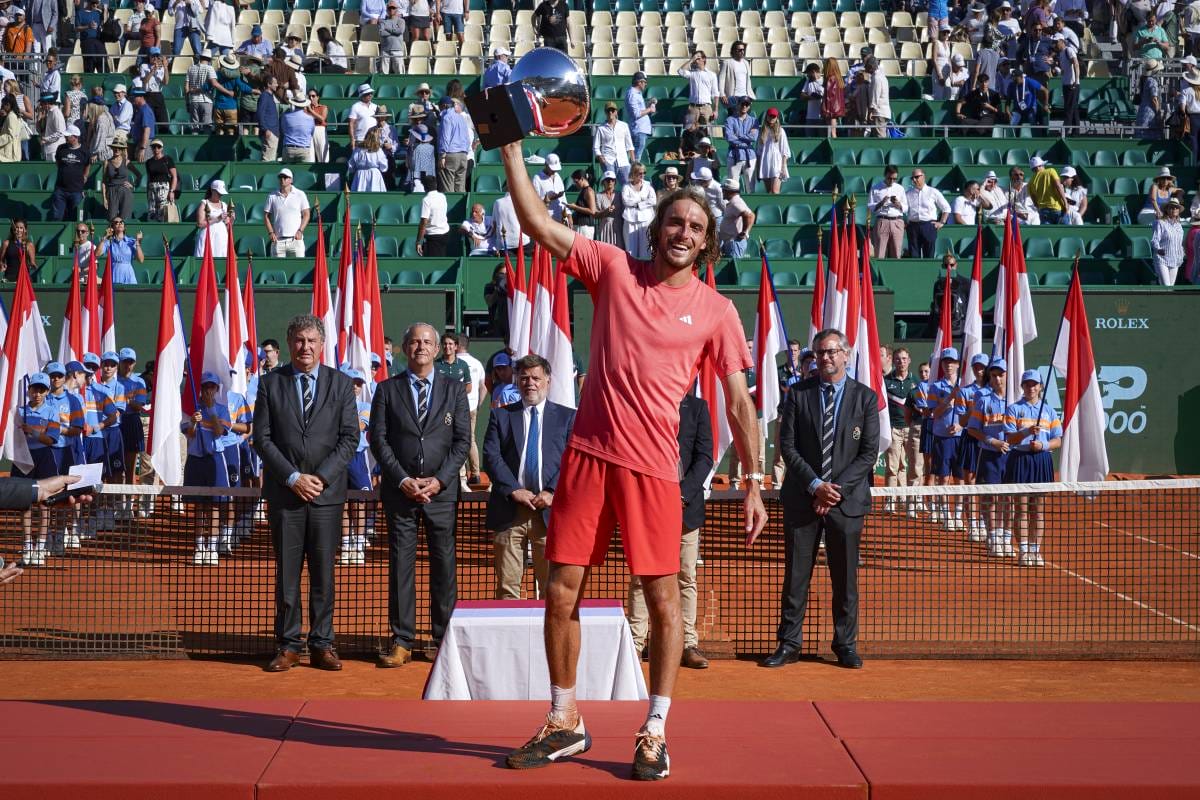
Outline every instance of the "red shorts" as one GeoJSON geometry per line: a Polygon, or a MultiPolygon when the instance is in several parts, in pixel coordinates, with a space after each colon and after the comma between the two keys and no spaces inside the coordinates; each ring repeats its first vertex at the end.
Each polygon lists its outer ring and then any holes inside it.
{"type": "Polygon", "coordinates": [[[651,576],[674,574],[679,571],[682,530],[682,503],[678,483],[648,476],[569,447],[563,455],[547,534],[545,556],[551,562],[583,566],[596,566],[603,562],[615,529],[619,523],[627,565],[632,575],[651,576]]]}

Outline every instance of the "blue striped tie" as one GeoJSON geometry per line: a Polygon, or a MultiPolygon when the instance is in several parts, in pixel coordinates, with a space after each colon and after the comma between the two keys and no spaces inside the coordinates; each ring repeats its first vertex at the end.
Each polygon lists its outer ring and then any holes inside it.
{"type": "Polygon", "coordinates": [[[832,453],[834,441],[834,386],[830,384],[825,384],[822,389],[824,396],[824,408],[822,428],[821,480],[828,482],[832,477],[832,453]]]}

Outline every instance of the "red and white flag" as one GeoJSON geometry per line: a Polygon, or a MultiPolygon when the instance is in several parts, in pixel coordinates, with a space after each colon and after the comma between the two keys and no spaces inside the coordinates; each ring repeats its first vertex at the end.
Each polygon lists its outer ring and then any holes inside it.
{"type": "Polygon", "coordinates": [[[843,245],[845,254],[842,269],[842,273],[846,280],[846,306],[844,327],[839,328],[845,335],[849,344],[848,375],[858,380],[856,369],[856,355],[861,346],[859,338],[859,328],[861,313],[861,284],[859,273],[857,238],[857,227],[850,218],[848,235],[844,238],[843,245]]]}
{"type": "Polygon", "coordinates": [[[979,224],[977,231],[976,244],[966,311],[965,310],[963,349],[961,355],[964,368],[960,370],[960,385],[966,386],[974,382],[974,375],[969,366],[973,357],[983,352],[983,330],[982,307],[983,289],[982,285],[983,255],[983,227],[979,224]]]}
{"type": "Polygon", "coordinates": [[[787,338],[784,328],[783,319],[766,255],[761,254],[761,268],[756,317],[753,338],[754,343],[752,357],[756,373],[756,390],[754,397],[761,425],[765,426],[778,417],[778,408],[782,397],[776,358],[778,353],[788,353],[787,338]]]}
{"type": "Polygon", "coordinates": [[[333,304],[335,324],[332,330],[327,330],[327,337],[331,336],[336,344],[335,366],[339,366],[343,362],[348,361],[346,354],[347,342],[353,322],[351,316],[353,304],[353,266],[354,242],[351,232],[349,194],[346,193],[343,200],[345,205],[343,219],[343,228],[339,266],[333,304]]]}
{"type": "Polygon", "coordinates": [[[849,284],[846,272],[844,245],[843,241],[847,235],[846,230],[838,232],[838,217],[835,208],[832,214],[832,226],[828,280],[826,284],[822,327],[826,329],[834,328],[844,333],[846,327],[849,284]]]}
{"type": "Polygon", "coordinates": [[[552,317],[552,274],[550,254],[546,249],[535,243],[530,277],[529,292],[532,303],[531,308],[530,329],[528,351],[545,357],[548,351],[553,322],[552,317]]]}
{"type": "MultiPolygon", "coordinates": [[[[826,278],[820,242],[820,229],[818,229],[818,249],[816,267],[815,283],[810,311],[809,331],[806,346],[811,348],[817,334],[823,328],[824,307],[826,287],[826,278]]],[[[799,370],[799,363],[794,366],[799,370]]]]}
{"type": "Polygon", "coordinates": [[[230,387],[228,337],[219,300],[216,276],[211,246],[211,238],[206,229],[204,254],[196,292],[189,342],[189,358],[192,386],[183,393],[183,409],[189,415],[195,411],[195,403],[198,398],[192,391],[199,393],[202,373],[211,371],[221,382],[218,398],[223,399],[230,387]]]}
{"type": "MultiPolygon", "coordinates": [[[[229,389],[245,397],[248,385],[245,352],[248,336],[246,321],[246,311],[243,305],[243,297],[239,281],[238,269],[233,226],[231,221],[227,237],[228,242],[226,264],[225,297],[225,323],[228,336],[228,371],[230,375],[229,389]]],[[[250,342],[251,348],[256,348],[256,343],[250,342]]]]}
{"type": "Polygon", "coordinates": [[[552,310],[552,323],[547,351],[545,357],[551,366],[551,382],[548,396],[551,401],[571,408],[576,408],[575,392],[573,344],[570,325],[569,298],[566,275],[559,263],[554,280],[554,292],[552,310]]]}
{"type": "Polygon", "coordinates": [[[318,218],[316,248],[313,276],[313,293],[311,303],[311,314],[322,321],[326,335],[321,360],[322,365],[337,369],[337,356],[339,339],[334,307],[330,292],[326,250],[322,224],[318,218]]]}
{"type": "Polygon", "coordinates": [[[58,352],[58,360],[64,367],[72,361],[82,361],[84,353],[84,340],[82,311],[80,293],[81,278],[78,255],[76,250],[67,303],[65,308],[58,352]]]}
{"type": "Polygon", "coordinates": [[[22,249],[16,287],[0,356],[0,389],[3,399],[0,403],[0,456],[11,460],[14,465],[27,472],[33,468],[33,462],[25,435],[21,430],[20,408],[26,403],[25,377],[40,371],[51,355],[37,301],[25,262],[25,254],[22,249]]]}
{"type": "Polygon", "coordinates": [[[374,385],[387,379],[388,375],[384,343],[385,335],[381,304],[381,293],[378,278],[378,266],[374,228],[369,241],[363,277],[364,286],[362,290],[366,307],[365,314],[367,324],[366,338],[370,355],[379,357],[379,365],[373,373],[369,370],[363,374],[369,379],[365,381],[364,399],[369,400],[373,395],[374,385]]]}
{"type": "Polygon", "coordinates": [[[862,250],[861,303],[860,319],[858,329],[858,346],[856,352],[856,380],[871,388],[876,393],[879,424],[879,436],[878,453],[884,453],[890,446],[892,435],[880,348],[869,254],[869,250],[865,241],[862,250]]]}
{"type": "Polygon", "coordinates": [[[1037,332],[1019,225],[1010,209],[1006,221],[1005,242],[1003,246],[994,307],[995,334],[993,344],[993,353],[1004,357],[1008,367],[1005,399],[1011,402],[1021,396],[1020,378],[1025,368],[1024,347],[1037,337],[1037,332]]]}
{"type": "Polygon", "coordinates": [[[516,359],[522,357],[530,352],[530,328],[532,312],[532,303],[526,282],[525,271],[524,244],[518,244],[518,260],[514,267],[515,279],[511,284],[513,290],[511,306],[509,310],[509,339],[508,346],[516,359]]]}
{"type": "Polygon", "coordinates": [[[1060,479],[1064,481],[1100,481],[1106,478],[1109,468],[1105,439],[1105,418],[1079,273],[1076,268],[1069,288],[1061,326],[1052,361],[1054,369],[1064,376],[1066,385],[1062,405],[1062,444],[1060,454],[1060,479]]]}
{"type": "Polygon", "coordinates": [[[371,374],[371,365],[368,334],[369,316],[368,304],[363,295],[364,282],[361,247],[355,245],[353,266],[347,271],[346,286],[341,298],[349,304],[343,321],[350,326],[347,332],[345,348],[342,354],[342,362],[356,369],[366,377],[371,374]]]}
{"type": "Polygon", "coordinates": [[[89,256],[87,279],[84,297],[82,320],[84,350],[99,356],[103,351],[101,335],[101,310],[99,297],[100,281],[97,268],[96,257],[96,247],[92,247],[89,256]]]}
{"type": "Polygon", "coordinates": [[[191,399],[191,390],[181,391],[188,355],[175,278],[168,251],[165,262],[164,282],[161,294],[156,351],[156,371],[147,450],[157,477],[166,485],[183,485],[183,460],[181,452],[179,431],[183,418],[184,397],[191,399]]]}
{"type": "Polygon", "coordinates": [[[246,317],[247,345],[249,349],[250,356],[249,373],[256,376],[260,368],[260,364],[258,356],[258,339],[256,319],[256,307],[254,294],[253,259],[251,255],[248,259],[248,268],[243,290],[243,307],[246,317]]]}
{"type": "Polygon", "coordinates": [[[113,269],[112,250],[110,246],[107,252],[105,269],[99,286],[100,318],[100,350],[93,351],[98,355],[108,351],[117,351],[117,342],[115,328],[115,303],[113,295],[113,269]]]}
{"type": "Polygon", "coordinates": [[[953,318],[952,314],[953,294],[953,268],[947,265],[944,280],[941,311],[938,328],[933,343],[933,351],[930,358],[930,374],[933,381],[940,380],[946,377],[941,362],[941,353],[947,348],[953,347],[953,318]]]}

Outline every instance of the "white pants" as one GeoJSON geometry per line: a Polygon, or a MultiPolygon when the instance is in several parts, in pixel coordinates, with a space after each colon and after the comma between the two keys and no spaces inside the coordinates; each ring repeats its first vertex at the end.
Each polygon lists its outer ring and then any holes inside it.
{"type": "Polygon", "coordinates": [[[1063,224],[1072,225],[1083,225],[1084,223],[1082,216],[1078,210],[1073,209],[1066,212],[1064,217],[1063,224]]]}
{"type": "Polygon", "coordinates": [[[293,257],[299,258],[305,256],[305,244],[303,240],[298,240],[289,236],[288,238],[279,238],[273,245],[274,256],[278,258],[293,257]]]}
{"type": "Polygon", "coordinates": [[[55,42],[57,33],[47,33],[45,26],[40,23],[31,23],[33,38],[33,52],[38,53],[45,53],[55,46],[55,42]]]}
{"type": "Polygon", "coordinates": [[[746,177],[743,183],[743,193],[748,193],[754,190],[754,178],[757,161],[757,157],[752,157],[747,161],[728,162],[727,167],[728,177],[735,178],[741,180],[743,175],[746,177]]]}
{"type": "Polygon", "coordinates": [[[327,129],[323,126],[315,126],[313,134],[313,145],[315,157],[318,163],[328,163],[329,159],[329,151],[327,137],[327,129]]]}
{"type": "Polygon", "coordinates": [[[1154,266],[1159,284],[1165,286],[1174,286],[1180,265],[1167,266],[1164,259],[1154,258],[1154,266]]]}
{"type": "Polygon", "coordinates": [[[594,226],[580,225],[582,226],[576,226],[575,230],[577,234],[589,240],[594,239],[594,226]]]}

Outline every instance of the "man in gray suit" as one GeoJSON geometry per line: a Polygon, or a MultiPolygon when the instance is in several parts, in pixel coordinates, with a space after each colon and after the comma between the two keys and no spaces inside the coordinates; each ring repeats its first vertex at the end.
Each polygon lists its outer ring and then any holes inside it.
{"type": "Polygon", "coordinates": [[[802,642],[802,628],[811,577],[822,535],[832,585],[835,628],[832,648],[841,667],[862,668],[862,660],[857,652],[857,573],[860,535],[865,515],[870,509],[870,484],[878,452],[879,427],[877,397],[872,389],[846,376],[849,347],[840,330],[826,329],[817,334],[813,342],[819,377],[794,384],[786,396],[780,424],[779,443],[788,472],[780,493],[784,508],[785,566],[777,649],[760,664],[765,667],[780,667],[799,660],[802,642]]]}
{"type": "Polygon", "coordinates": [[[263,495],[268,503],[268,517],[276,563],[275,632],[278,650],[266,671],[285,672],[300,660],[301,643],[300,574],[307,557],[310,580],[308,647],[312,666],[328,670],[342,669],[333,645],[334,565],[337,545],[341,538],[347,487],[345,471],[358,445],[360,430],[353,381],[342,372],[319,364],[325,337],[322,321],[309,313],[293,317],[286,331],[291,363],[261,377],[255,408],[253,445],[263,462],[263,495]]]}

